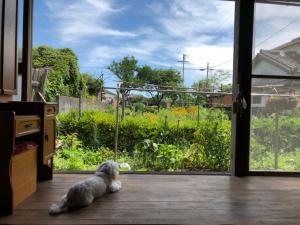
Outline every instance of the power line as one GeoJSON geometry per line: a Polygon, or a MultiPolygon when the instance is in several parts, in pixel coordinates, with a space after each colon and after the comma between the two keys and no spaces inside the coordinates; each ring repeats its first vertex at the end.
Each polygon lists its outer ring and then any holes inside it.
{"type": "Polygon", "coordinates": [[[199,59],[203,61],[208,61],[206,60],[205,60],[202,58],[201,57],[190,54],[186,55],[191,58],[195,58],[199,59]]]}
{"type": "MultiPolygon", "coordinates": [[[[299,17],[297,17],[291,21],[283,27],[278,30],[277,31],[273,33],[265,39],[260,42],[259,43],[255,45],[255,49],[256,48],[273,37],[275,35],[281,32],[285,29],[291,25],[299,19],[299,17]]],[[[230,62],[234,60],[232,59],[231,59],[214,66],[211,67],[214,68],[221,66],[230,62]]]]}
{"type": "Polygon", "coordinates": [[[219,64],[215,66],[210,67],[212,68],[215,68],[221,66],[230,62],[234,60],[233,59],[229,59],[231,60],[228,60],[219,64]]]}
{"type": "Polygon", "coordinates": [[[275,32],[265,39],[257,44],[256,46],[255,44],[255,48],[256,48],[273,37],[275,35],[279,33],[283,30],[285,29],[295,22],[300,18],[298,17],[297,17],[291,21],[286,25],[277,31],[275,32]]]}

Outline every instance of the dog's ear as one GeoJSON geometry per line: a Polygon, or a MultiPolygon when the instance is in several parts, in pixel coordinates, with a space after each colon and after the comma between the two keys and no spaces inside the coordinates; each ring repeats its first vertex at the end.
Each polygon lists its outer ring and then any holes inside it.
{"type": "Polygon", "coordinates": [[[101,165],[100,166],[97,171],[105,173],[107,176],[112,177],[113,175],[113,170],[112,165],[108,162],[106,162],[101,165]]]}
{"type": "Polygon", "coordinates": [[[96,172],[96,174],[100,172],[104,173],[109,177],[114,179],[119,174],[118,169],[118,163],[117,163],[113,161],[107,161],[100,165],[96,172]]]}

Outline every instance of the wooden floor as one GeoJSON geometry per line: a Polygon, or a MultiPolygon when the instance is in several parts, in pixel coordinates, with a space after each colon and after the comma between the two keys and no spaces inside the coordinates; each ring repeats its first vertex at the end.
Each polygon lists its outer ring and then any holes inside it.
{"type": "Polygon", "coordinates": [[[19,206],[11,216],[0,218],[0,224],[106,224],[118,224],[122,223],[133,224],[215,224],[229,225],[234,224],[248,225],[253,224],[262,225],[266,224],[279,225],[300,224],[300,178],[262,177],[255,177],[239,178],[227,176],[176,175],[120,175],[124,187],[120,192],[108,195],[98,200],[89,207],[54,217],[48,215],[48,208],[51,203],[59,201],[61,196],[71,184],[90,175],[69,175],[57,174],[52,181],[39,183],[37,192],[19,206]]]}

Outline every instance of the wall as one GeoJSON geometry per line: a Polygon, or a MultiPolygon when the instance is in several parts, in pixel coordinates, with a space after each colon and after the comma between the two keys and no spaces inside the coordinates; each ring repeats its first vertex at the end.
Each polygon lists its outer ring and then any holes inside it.
{"type": "MultiPolygon", "coordinates": [[[[59,104],[59,111],[60,113],[64,112],[68,112],[71,110],[79,110],[79,98],[70,97],[66,96],[59,96],[58,102],[59,104]]],[[[84,110],[92,109],[99,110],[103,110],[105,105],[106,104],[101,103],[97,100],[91,99],[82,98],[82,104],[81,109],[84,110]]]]}

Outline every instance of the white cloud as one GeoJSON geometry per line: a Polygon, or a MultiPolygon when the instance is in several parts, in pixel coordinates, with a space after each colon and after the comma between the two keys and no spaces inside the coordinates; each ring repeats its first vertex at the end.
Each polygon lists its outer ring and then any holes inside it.
{"type": "MultiPolygon", "coordinates": [[[[172,1],[169,1],[169,11],[164,6],[163,8],[164,2],[155,2],[147,6],[154,13],[156,20],[160,27],[161,32],[170,39],[165,42],[164,49],[171,55],[176,56],[177,60],[181,58],[183,53],[188,55],[190,66],[195,68],[204,67],[208,61],[212,65],[217,65],[229,60],[233,57],[233,41],[234,19],[234,2],[219,1],[215,0],[209,1],[202,0],[198,1],[192,0],[176,0],[172,1]]],[[[223,65],[222,68],[232,70],[232,62],[223,65]]]]}
{"type": "Polygon", "coordinates": [[[111,24],[109,24],[109,17],[118,14],[125,10],[125,7],[115,6],[114,1],[98,0],[81,0],[71,1],[51,0],[47,0],[46,4],[48,8],[49,12],[49,16],[54,22],[60,39],[65,43],[81,42],[89,38],[93,38],[101,36],[124,37],[133,37],[137,35],[127,31],[123,31],[111,28],[111,24]]]}
{"type": "Polygon", "coordinates": [[[290,41],[295,38],[300,36],[300,8],[293,6],[278,5],[268,4],[256,4],[255,21],[255,39],[256,53],[261,49],[271,49],[285,43],[290,41]]]}
{"type": "MultiPolygon", "coordinates": [[[[206,66],[207,62],[209,62],[211,67],[213,67],[223,63],[223,62],[228,61],[233,58],[233,50],[232,46],[219,46],[205,45],[201,45],[203,46],[193,47],[189,47],[185,49],[185,51],[187,55],[188,61],[198,68],[202,68],[206,66]],[[202,57],[205,56],[205,58],[202,57]]],[[[232,70],[233,66],[231,61],[222,66],[222,69],[228,70],[232,70]]]]}
{"type": "MultiPolygon", "coordinates": [[[[145,13],[152,19],[151,23],[145,22],[144,26],[136,28],[131,31],[114,29],[112,24],[110,24],[110,18],[114,16],[125,12],[128,6],[124,7],[124,1],[120,0],[81,0],[71,1],[67,5],[66,1],[56,0],[48,0],[47,4],[51,15],[53,19],[58,21],[57,24],[59,35],[64,43],[77,43],[82,42],[100,36],[106,36],[111,39],[122,37],[122,41],[118,42],[112,42],[100,43],[95,46],[90,46],[85,49],[85,54],[84,61],[80,62],[83,67],[89,67],[99,66],[104,67],[110,64],[112,60],[118,60],[126,56],[134,55],[138,59],[141,64],[145,63],[154,65],[158,67],[172,67],[180,69],[181,65],[177,61],[181,59],[183,53],[188,54],[189,65],[186,66],[195,68],[204,67],[208,61],[213,66],[232,58],[233,52],[233,28],[234,6],[232,2],[219,1],[215,0],[208,1],[202,0],[198,1],[192,0],[154,1],[150,2],[145,13]]],[[[194,81],[202,77],[202,73],[198,71],[186,71],[186,81],[190,84],[194,81]]],[[[224,65],[225,69],[232,69],[232,62],[224,65]]],[[[125,1],[125,5],[131,3],[130,1],[125,1]]]]}
{"type": "Polygon", "coordinates": [[[169,4],[170,10],[168,11],[162,9],[164,8],[157,3],[154,5],[149,5],[149,6],[157,16],[158,21],[170,36],[174,37],[189,38],[189,37],[199,35],[199,33],[205,34],[209,34],[219,32],[224,32],[233,29],[234,8],[234,4],[231,2],[225,2],[213,0],[211,1],[199,0],[201,1],[189,0],[174,0],[169,4]]]}
{"type": "MultiPolygon", "coordinates": [[[[64,44],[75,44],[83,49],[85,61],[81,61],[82,66],[108,66],[112,60],[117,60],[128,55],[133,55],[142,63],[155,65],[159,67],[174,67],[180,69],[181,64],[176,61],[181,59],[183,53],[187,55],[188,62],[187,67],[199,68],[205,67],[207,62],[213,66],[228,62],[217,68],[232,70],[234,18],[234,3],[229,1],[207,0],[185,0],[151,1],[143,9],[143,14],[138,14],[143,24],[128,30],[115,29],[117,20],[112,24],[112,19],[119,15],[125,15],[130,7],[134,7],[135,1],[113,0],[47,0],[49,15],[55,23],[56,34],[64,44]],[[87,43],[92,39],[97,40],[98,36],[107,41],[97,43],[94,47],[87,43]]],[[[261,48],[270,49],[300,36],[300,8],[289,6],[279,6],[267,4],[257,4],[256,11],[255,41],[256,45],[285,26],[293,20],[299,18],[292,24],[258,47],[257,51],[261,48]]],[[[199,71],[186,71],[186,79],[189,84],[203,76],[199,71]]]]}

